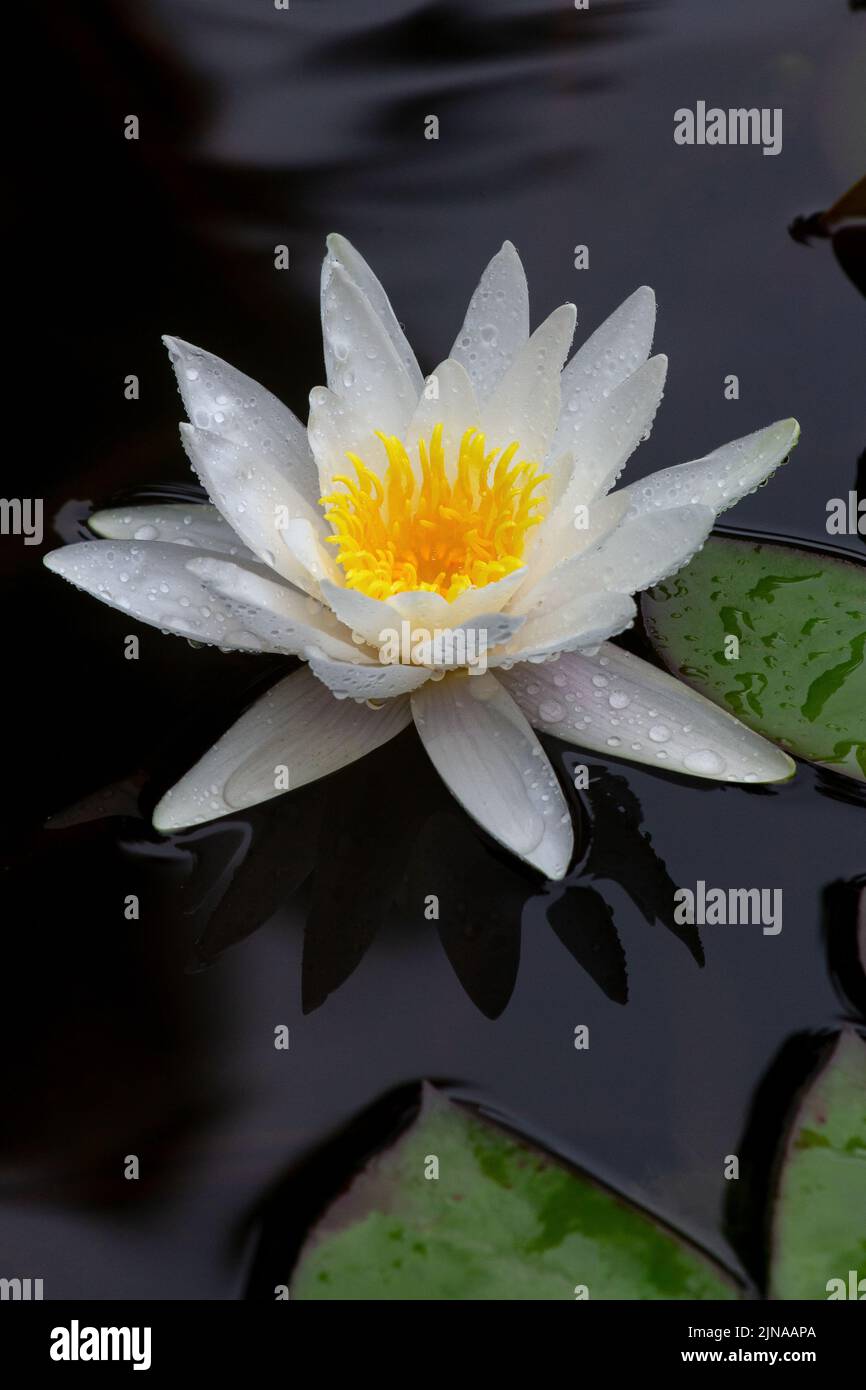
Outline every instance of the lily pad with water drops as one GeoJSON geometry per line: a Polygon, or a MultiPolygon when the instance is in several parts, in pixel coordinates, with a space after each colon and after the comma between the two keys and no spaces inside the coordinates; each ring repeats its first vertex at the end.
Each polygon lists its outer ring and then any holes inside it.
{"type": "Polygon", "coordinates": [[[643,595],[642,612],[647,634],[669,670],[757,732],[777,742],[789,752],[866,781],[866,571],[856,564],[826,553],[742,538],[712,537],[684,570],[643,595]]]}
{"type": "Polygon", "coordinates": [[[729,1300],[741,1296],[734,1279],[700,1250],[598,1184],[494,1124],[449,1101],[426,1085],[419,1115],[394,1145],[373,1159],[329,1209],[304,1245],[290,1285],[293,1300],[550,1300],[565,1299],[729,1300]]]}
{"type": "Polygon", "coordinates": [[[857,1285],[866,1272],[866,1045],[852,1029],[841,1033],[827,1062],[807,1092],[794,1118],[782,1164],[775,1201],[769,1296],[778,1299],[820,1299],[858,1296],[857,1285]]]}

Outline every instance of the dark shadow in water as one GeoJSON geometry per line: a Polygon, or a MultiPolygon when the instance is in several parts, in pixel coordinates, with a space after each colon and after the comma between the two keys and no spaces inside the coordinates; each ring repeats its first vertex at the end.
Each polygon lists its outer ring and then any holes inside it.
{"type": "Polygon", "coordinates": [[[822,933],[826,948],[831,974],[841,996],[860,1018],[866,1018],[866,963],[862,957],[864,924],[866,920],[866,873],[848,881],[837,881],[827,886],[822,892],[822,933]]]}
{"type": "Polygon", "coordinates": [[[547,910],[547,917],[557,937],[573,957],[613,1002],[624,1004],[628,1001],[628,978],[625,951],[614,924],[612,909],[594,889],[573,886],[547,910]]]}
{"type": "MultiPolygon", "coordinates": [[[[273,918],[309,880],[302,964],[302,1008],[310,1014],[355,972],[382,925],[412,931],[435,928],[462,988],[485,1017],[497,1019],[511,999],[519,968],[522,915],[527,904],[544,893],[544,880],[500,848],[461,811],[431,766],[411,728],[382,749],[333,776],[232,817],[168,837],[159,836],[143,817],[178,771],[176,751],[164,759],[173,772],[155,784],[136,772],[51,818],[48,827],[57,833],[96,821],[123,819],[117,840],[144,872],[173,881],[170,915],[196,937],[186,969],[206,968],[273,918]]],[[[643,825],[643,812],[625,777],[592,764],[585,802],[568,787],[579,871],[559,894],[542,905],[561,944],[613,1002],[628,1001],[627,966],[611,906],[585,879],[614,882],[626,892],[649,923],[661,922],[703,964],[698,928],[674,922],[674,884],[643,825]]]]}
{"type": "Polygon", "coordinates": [[[800,1034],[786,1041],[754,1091],[741,1139],[736,1148],[739,1164],[739,1178],[726,1183],[724,1210],[725,1232],[747,1271],[761,1288],[766,1288],[773,1212],[772,1203],[784,1151],[786,1134],[800,1097],[826,1058],[830,1040],[827,1033],[800,1034]]]}
{"type": "Polygon", "coordinates": [[[591,878],[613,881],[621,886],[651,925],[658,921],[684,944],[698,964],[703,967],[705,959],[699,933],[695,924],[680,924],[675,921],[674,895],[676,888],[664,862],[653,848],[651,833],[642,829],[643,815],[640,803],[625,778],[614,774],[602,766],[590,764],[588,796],[592,825],[590,847],[582,872],[591,878]]]}

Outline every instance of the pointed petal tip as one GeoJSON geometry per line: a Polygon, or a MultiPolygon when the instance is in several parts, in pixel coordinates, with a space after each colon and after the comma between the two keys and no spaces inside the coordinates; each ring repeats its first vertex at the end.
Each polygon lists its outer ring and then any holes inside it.
{"type": "Polygon", "coordinates": [[[64,572],[62,562],[62,558],[65,552],[66,547],[61,547],[45,554],[42,558],[42,562],[51,572],[63,575],[64,572]]]}

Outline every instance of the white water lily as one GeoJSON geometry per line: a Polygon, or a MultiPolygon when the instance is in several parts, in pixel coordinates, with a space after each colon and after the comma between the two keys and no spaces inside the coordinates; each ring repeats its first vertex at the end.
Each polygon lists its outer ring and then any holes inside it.
{"type": "Polygon", "coordinates": [[[565,875],[574,847],[567,803],[534,729],[589,749],[687,774],[731,782],[773,782],[792,775],[788,756],[676,680],[607,641],[634,621],[634,594],[674,573],[700,549],[718,514],[765,481],[798,441],[799,426],[790,418],[620,490],[613,490],[629,457],[650,429],[664,389],[666,358],[648,357],[656,318],[653,291],[639,288],[566,363],[575,325],[575,307],[562,305],[530,335],[526,278],[514,247],[506,242],[482,276],[450,355],[425,381],[381,284],[357,251],[341,237],[331,236],[322,272],[322,321],[328,386],[313,389],[308,429],[265,389],[218,358],[176,339],[166,339],[190,423],[180,425],[185,449],[213,505],[165,504],[99,512],[89,522],[103,540],[71,545],[45,556],[48,567],[110,605],[166,631],[227,649],[290,654],[308,663],[279,681],[158,803],[153,824],[164,833],[220,817],[281,793],[333,772],[385,743],[414,720],[423,745],[457,800],[498,842],[554,880],[565,875]],[[406,625],[414,632],[448,631],[486,641],[487,672],[448,667],[429,644],[402,661],[385,656],[384,638],[406,625]]]}

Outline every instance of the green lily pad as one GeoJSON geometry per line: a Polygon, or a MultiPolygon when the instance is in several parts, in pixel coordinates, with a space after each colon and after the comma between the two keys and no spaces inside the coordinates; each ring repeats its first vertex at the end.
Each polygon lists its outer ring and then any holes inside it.
{"type": "Polygon", "coordinates": [[[770,1287],[771,1299],[824,1299],[856,1296],[859,1279],[866,1279],[866,1045],[852,1029],[841,1033],[827,1062],[807,1092],[794,1119],[780,1171],[774,1209],[770,1287]]]}
{"type": "Polygon", "coordinates": [[[642,596],[642,611],[647,634],[669,670],[752,728],[794,754],[866,781],[866,567],[819,552],[738,538],[712,537],[686,568],[642,596]],[[725,639],[737,638],[738,656],[730,657],[734,646],[725,639]]]}
{"type": "Polygon", "coordinates": [[[325,1215],[306,1242],[294,1272],[290,1293],[294,1299],[421,1300],[734,1299],[740,1291],[730,1276],[694,1246],[593,1181],[425,1086],[420,1115],[391,1148],[374,1158],[325,1215]]]}

